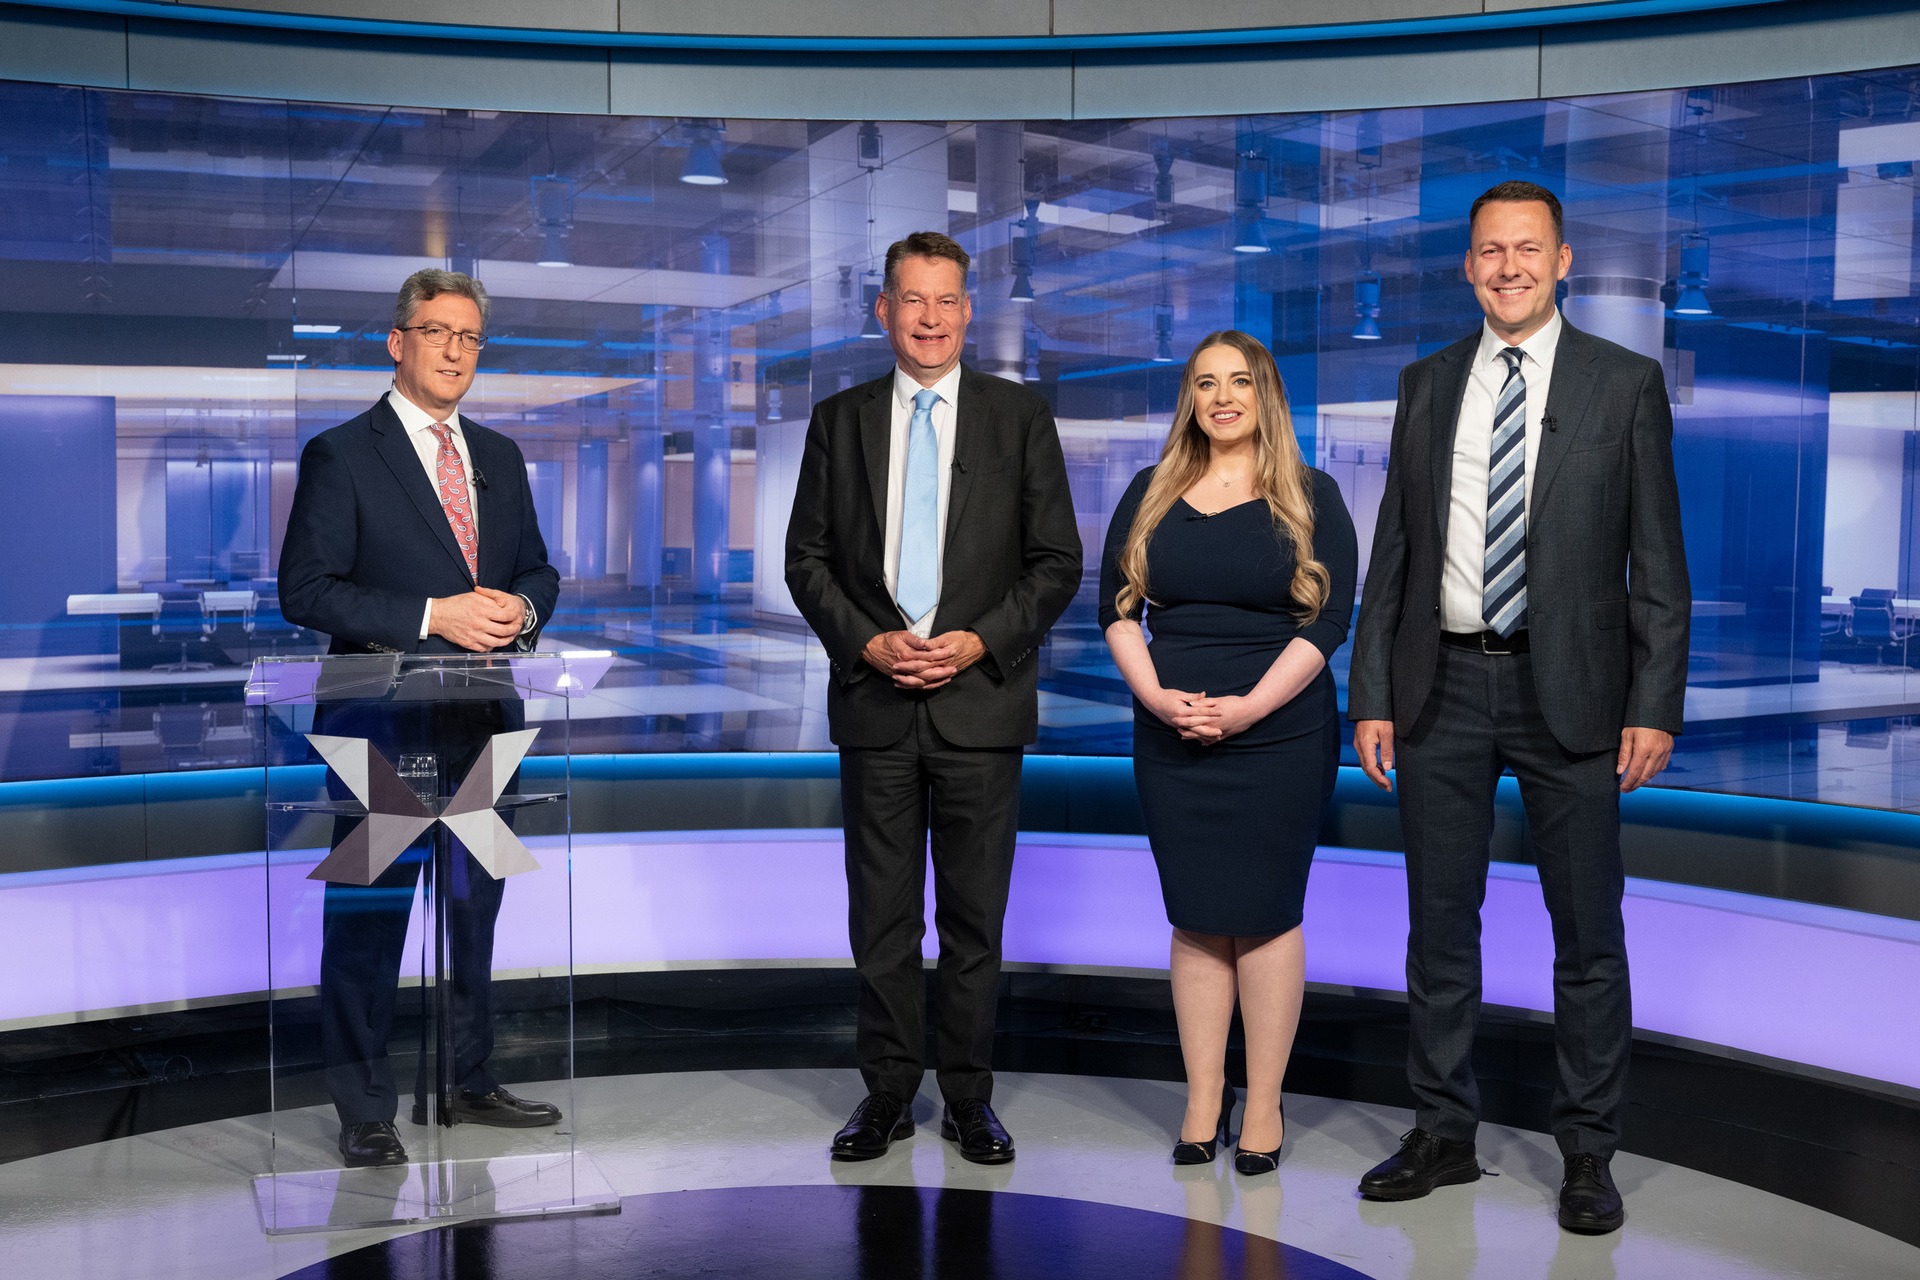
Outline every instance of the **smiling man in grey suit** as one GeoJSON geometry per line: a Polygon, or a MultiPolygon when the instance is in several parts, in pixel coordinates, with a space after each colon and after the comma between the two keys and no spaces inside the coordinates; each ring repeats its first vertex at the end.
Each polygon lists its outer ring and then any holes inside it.
{"type": "Polygon", "coordinates": [[[991,1108],[991,1062],[1002,932],[1018,819],[1021,749],[1037,731],[1037,648],[1080,584],[1082,554],[1058,435],[1046,401],[1018,384],[983,375],[959,364],[971,311],[965,250],[944,234],[920,231],[890,246],[877,312],[897,358],[893,371],[817,404],[809,427],[786,544],[788,586],[830,658],[829,726],[840,748],[851,946],[860,980],[857,1051],[868,1094],[832,1142],[832,1155],[845,1161],[877,1157],[913,1130],[911,1105],[923,1075],[925,999],[921,952],[929,832],[938,907],[936,1074],[946,1105],[941,1131],[974,1163],[1012,1160],[1015,1144],[991,1108]]]}
{"type": "Polygon", "coordinates": [[[1366,1198],[1403,1201],[1480,1175],[1474,1143],[1480,1101],[1470,1059],[1481,994],[1479,936],[1498,776],[1509,769],[1519,782],[1553,930],[1557,1082],[1549,1118],[1565,1163],[1558,1218],[1566,1230],[1596,1235],[1618,1229],[1626,1215],[1608,1165],[1618,1141],[1632,1026],[1623,916],[1618,799],[1665,768],[1683,711],[1691,601],[1671,448],[1672,422],[1660,364],[1571,327],[1555,308],[1555,287],[1572,265],[1557,198],[1534,183],[1502,182],[1474,202],[1465,270],[1486,317],[1482,330],[1402,371],[1387,477],[1356,634],[1348,706],[1365,774],[1384,789],[1397,771],[1409,890],[1409,1074],[1417,1116],[1399,1151],[1361,1178],[1366,1198]]]}

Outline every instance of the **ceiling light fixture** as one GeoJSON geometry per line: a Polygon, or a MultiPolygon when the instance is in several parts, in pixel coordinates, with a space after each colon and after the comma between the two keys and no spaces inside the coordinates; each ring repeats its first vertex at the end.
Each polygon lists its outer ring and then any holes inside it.
{"type": "Polygon", "coordinates": [[[720,138],[724,133],[724,123],[714,120],[695,120],[686,122],[688,144],[679,179],[682,183],[695,186],[720,186],[729,183],[722,162],[720,138]]]}

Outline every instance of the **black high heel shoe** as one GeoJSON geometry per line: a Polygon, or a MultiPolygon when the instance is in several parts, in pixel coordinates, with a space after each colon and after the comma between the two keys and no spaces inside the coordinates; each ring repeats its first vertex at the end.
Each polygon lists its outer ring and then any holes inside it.
{"type": "Polygon", "coordinates": [[[1258,1152],[1236,1149],[1234,1163],[1235,1170],[1243,1175],[1254,1176],[1276,1172],[1279,1158],[1284,1145],[1285,1129],[1284,1098],[1279,1107],[1283,1128],[1282,1143],[1270,1152],[1258,1152]]]}
{"type": "Polygon", "coordinates": [[[1199,1165],[1212,1163],[1216,1157],[1218,1147],[1227,1142],[1230,1117],[1237,1099],[1232,1085],[1229,1081],[1223,1089],[1221,1110],[1215,1136],[1203,1142],[1177,1141],[1173,1149],[1172,1160],[1175,1165],[1199,1165]]]}

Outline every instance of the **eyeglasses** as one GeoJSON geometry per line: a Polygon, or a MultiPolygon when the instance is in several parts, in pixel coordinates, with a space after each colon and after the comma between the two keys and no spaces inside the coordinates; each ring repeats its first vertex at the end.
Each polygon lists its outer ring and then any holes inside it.
{"type": "Polygon", "coordinates": [[[477,352],[486,347],[487,339],[485,334],[453,330],[443,326],[430,324],[426,325],[396,326],[401,331],[418,331],[429,345],[442,348],[455,338],[459,339],[461,345],[466,351],[477,352]]]}

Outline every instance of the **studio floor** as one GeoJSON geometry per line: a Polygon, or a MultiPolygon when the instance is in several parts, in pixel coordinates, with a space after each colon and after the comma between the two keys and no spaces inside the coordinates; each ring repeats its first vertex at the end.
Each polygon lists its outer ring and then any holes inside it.
{"type": "Polygon", "coordinates": [[[1564,1234],[1553,1219],[1560,1160],[1546,1135],[1483,1127],[1480,1160],[1492,1176],[1400,1206],[1362,1202],[1353,1192],[1357,1174],[1393,1149],[1410,1116],[1395,1109],[1290,1094],[1286,1152],[1277,1176],[1242,1178],[1226,1162],[1180,1170],[1167,1159],[1183,1087],[1160,1081],[1002,1073],[995,1104],[1019,1143],[1018,1160],[1000,1168],[968,1165],[937,1134],[937,1102],[930,1082],[917,1103],[918,1133],[878,1161],[842,1165],[826,1158],[827,1139],[861,1095],[852,1071],[793,1070],[657,1074],[584,1079],[573,1086],[578,1143],[624,1201],[620,1215],[503,1222],[486,1228],[393,1229],[269,1237],[261,1230],[250,1178],[266,1156],[266,1117],[214,1122],[51,1153],[0,1166],[0,1274],[37,1280],[278,1280],[282,1277],[647,1277],[694,1276],[996,1277],[1094,1275],[1072,1264],[1122,1254],[1129,1263],[1099,1262],[1102,1275],[1450,1280],[1727,1280],[1756,1277],[1892,1280],[1920,1275],[1920,1250],[1835,1216],[1728,1181],[1623,1153],[1613,1165],[1630,1213],[1624,1231],[1596,1239],[1564,1234]]]}

